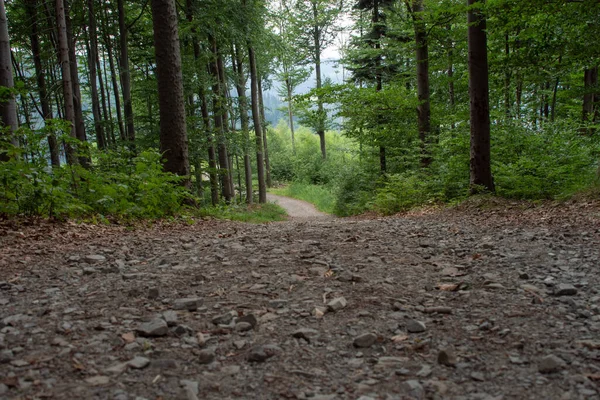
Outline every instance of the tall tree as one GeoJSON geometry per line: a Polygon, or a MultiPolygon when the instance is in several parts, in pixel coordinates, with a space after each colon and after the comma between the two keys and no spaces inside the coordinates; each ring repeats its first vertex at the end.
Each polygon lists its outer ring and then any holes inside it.
{"type": "Polygon", "coordinates": [[[160,150],[165,158],[164,170],[182,176],[188,176],[190,172],[186,126],[186,121],[181,64],[176,4],[174,0],[152,0],[151,4],[153,20],[156,69],[158,88],[160,123],[160,150]]]}
{"type": "Polygon", "coordinates": [[[89,32],[89,45],[88,52],[89,56],[88,60],[90,79],[91,93],[92,107],[97,144],[99,149],[104,149],[106,146],[106,142],[101,115],[100,114],[100,105],[98,93],[97,80],[98,76],[96,71],[98,56],[98,51],[97,38],[96,34],[97,30],[96,18],[94,12],[94,0],[87,0],[89,32]]]}
{"type": "Polygon", "coordinates": [[[491,169],[489,98],[489,75],[487,48],[486,18],[482,10],[484,2],[477,0],[467,0],[468,10],[467,16],[468,28],[468,57],[470,104],[470,128],[471,136],[470,159],[470,179],[471,193],[475,193],[481,188],[491,192],[495,190],[491,169]]]}
{"type": "MultiPolygon", "coordinates": [[[[75,123],[75,111],[73,91],[73,87],[71,81],[71,67],[69,49],[69,41],[67,35],[67,30],[64,0],[56,0],[56,15],[58,36],[59,59],[61,66],[62,83],[64,106],[64,118],[70,125],[70,134],[73,138],[77,138],[75,123]]],[[[67,162],[72,165],[78,163],[73,147],[67,143],[65,147],[67,162]]]]}
{"type": "Polygon", "coordinates": [[[131,95],[131,77],[129,67],[128,37],[129,31],[126,22],[126,13],[124,5],[124,0],[117,0],[119,24],[119,48],[120,54],[119,61],[119,65],[122,90],[124,107],[125,125],[127,138],[132,144],[135,140],[135,130],[134,119],[131,95]]]}
{"type": "MultiPolygon", "coordinates": [[[[3,126],[0,126],[0,129],[7,127],[11,143],[16,144],[14,133],[18,127],[18,123],[14,93],[8,92],[14,88],[14,82],[11,61],[11,52],[8,29],[8,22],[5,9],[4,0],[0,0],[0,86],[8,89],[9,91],[2,91],[0,99],[0,113],[3,126]]],[[[0,161],[7,161],[8,157],[4,152],[0,151],[0,161]]]]}
{"type": "Polygon", "coordinates": [[[326,123],[327,113],[324,107],[324,100],[321,90],[323,86],[322,71],[322,53],[325,48],[332,44],[339,31],[338,22],[344,8],[344,4],[343,0],[330,1],[328,0],[297,0],[295,5],[294,14],[295,33],[298,39],[298,47],[305,48],[310,50],[310,59],[313,63],[315,68],[317,100],[317,108],[314,123],[314,128],[320,139],[320,144],[322,159],[326,159],[325,127],[326,123]]]}
{"type": "Polygon", "coordinates": [[[249,119],[248,114],[248,99],[246,95],[246,87],[247,79],[244,67],[242,52],[239,45],[235,45],[232,57],[232,63],[236,77],[236,88],[238,96],[238,103],[241,127],[243,138],[244,163],[246,196],[246,202],[251,205],[253,201],[252,178],[252,171],[250,155],[249,119]]]}
{"type": "Polygon", "coordinates": [[[259,101],[258,73],[257,72],[256,59],[254,49],[250,44],[248,48],[250,68],[251,88],[251,108],[256,140],[256,150],[257,170],[259,189],[259,203],[266,203],[266,192],[265,169],[263,153],[262,130],[261,128],[262,124],[259,101]]]}

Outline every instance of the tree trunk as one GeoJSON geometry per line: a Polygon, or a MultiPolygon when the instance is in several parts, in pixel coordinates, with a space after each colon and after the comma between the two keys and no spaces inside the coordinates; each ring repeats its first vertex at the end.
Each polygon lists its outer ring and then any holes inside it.
{"type": "Polygon", "coordinates": [[[119,65],[124,107],[124,111],[126,131],[127,140],[133,144],[135,140],[135,134],[134,119],[131,98],[131,89],[128,50],[128,29],[126,25],[126,19],[124,7],[124,0],[117,0],[119,21],[119,51],[120,49],[119,65]]]}
{"type": "Polygon", "coordinates": [[[413,13],[415,33],[416,53],[417,85],[417,92],[419,105],[417,107],[419,136],[421,145],[421,167],[428,167],[432,162],[428,147],[430,140],[429,136],[431,131],[430,120],[430,99],[429,76],[428,51],[428,41],[426,28],[421,14],[423,11],[423,0],[415,0],[413,3],[413,13]]]}
{"type": "MultiPolygon", "coordinates": [[[[182,176],[188,176],[190,172],[186,126],[186,120],[183,90],[183,80],[181,68],[181,60],[177,20],[177,13],[175,0],[152,0],[151,4],[153,20],[157,83],[158,83],[159,112],[160,118],[160,150],[165,158],[164,170],[182,176]]],[[[187,178],[184,184],[189,185],[187,178]]]]}
{"type": "Polygon", "coordinates": [[[208,104],[206,99],[206,95],[203,88],[200,88],[199,96],[201,103],[201,111],[207,142],[208,151],[209,173],[211,192],[211,201],[213,206],[217,205],[219,201],[219,197],[216,154],[213,142],[213,137],[210,124],[210,118],[208,108],[208,104]]]}
{"type": "MultiPolygon", "coordinates": [[[[71,21],[67,4],[67,0],[65,0],[65,16],[67,40],[68,46],[70,69],[72,89],[73,100],[75,116],[75,128],[76,136],[81,142],[86,142],[87,138],[85,128],[85,123],[82,108],[82,99],[78,71],[75,47],[75,40],[73,34],[71,21]]],[[[86,165],[90,162],[84,155],[80,155],[79,160],[82,165],[86,165]]]]}
{"type": "MultiPolygon", "coordinates": [[[[43,116],[44,120],[48,120],[53,118],[52,110],[47,91],[45,75],[42,64],[39,37],[39,33],[37,4],[37,0],[27,0],[27,10],[29,18],[29,22],[31,27],[30,39],[37,84],[43,116]]],[[[48,137],[51,165],[55,167],[60,167],[60,154],[58,144],[54,134],[50,133],[48,137]]]]}
{"type": "Polygon", "coordinates": [[[262,80],[259,76],[258,81],[258,86],[259,108],[261,118],[263,139],[263,150],[265,165],[266,181],[266,185],[269,189],[272,185],[271,176],[270,162],[268,152],[268,147],[267,132],[268,130],[265,115],[265,111],[263,99],[262,80]]]}
{"type": "Polygon", "coordinates": [[[504,103],[505,115],[510,118],[510,89],[511,75],[509,67],[510,48],[509,43],[509,35],[507,32],[505,35],[505,57],[506,59],[504,67],[504,103]]]}
{"type": "MultiPolygon", "coordinates": [[[[582,118],[584,123],[595,122],[598,112],[598,105],[596,104],[598,100],[598,66],[597,66],[584,70],[584,85],[583,108],[582,118]]],[[[590,134],[594,134],[595,130],[592,128],[584,128],[585,133],[590,134]]]]}
{"type": "Polygon", "coordinates": [[[259,189],[259,203],[266,203],[266,189],[264,165],[263,152],[262,135],[260,111],[259,112],[258,80],[255,55],[253,47],[249,45],[248,48],[250,68],[251,86],[251,104],[254,127],[256,139],[256,148],[257,170],[259,189]]]}
{"type": "Polygon", "coordinates": [[[237,89],[241,128],[244,142],[244,166],[245,176],[246,198],[246,203],[253,204],[252,171],[250,153],[249,119],[248,114],[248,100],[246,94],[246,86],[247,80],[244,68],[242,56],[240,48],[236,44],[235,48],[232,63],[235,68],[235,72],[237,73],[236,88],[237,89]]]}
{"type": "MultiPolygon", "coordinates": [[[[73,138],[77,138],[75,127],[75,108],[73,98],[73,87],[71,81],[71,64],[69,58],[69,42],[67,37],[67,33],[65,11],[64,0],[56,0],[56,14],[58,34],[59,60],[61,65],[62,79],[64,110],[64,119],[71,124],[70,134],[73,138]]],[[[67,162],[71,165],[77,164],[78,162],[74,149],[70,144],[66,143],[65,148],[67,162]]]]}
{"type": "Polygon", "coordinates": [[[486,27],[486,19],[480,10],[472,8],[473,4],[478,3],[478,0],[466,0],[469,7],[467,19],[468,23],[468,58],[470,102],[470,122],[471,140],[470,163],[470,186],[471,195],[476,193],[482,188],[487,191],[494,192],[494,185],[491,171],[490,148],[489,86],[486,27]]]}
{"type": "Polygon", "coordinates": [[[286,84],[288,105],[288,111],[289,125],[291,134],[291,138],[292,148],[293,155],[296,155],[295,138],[295,134],[293,118],[293,110],[292,95],[293,97],[291,81],[289,77],[285,81],[286,84]]]}
{"type": "Polygon", "coordinates": [[[103,20],[103,26],[102,31],[104,44],[107,52],[109,62],[109,66],[111,74],[111,81],[113,88],[113,92],[119,132],[119,139],[124,142],[126,139],[126,135],[122,113],[121,108],[121,102],[119,90],[119,86],[117,80],[117,75],[113,52],[113,44],[109,32],[109,22],[107,10],[107,7],[104,7],[103,12],[104,19],[103,20]]]}
{"type": "Polygon", "coordinates": [[[98,147],[101,151],[106,148],[105,138],[100,110],[100,106],[97,83],[97,48],[98,50],[96,34],[97,29],[94,11],[94,0],[87,0],[89,32],[88,60],[90,77],[92,108],[96,138],[98,147]]]}
{"type": "MultiPolygon", "coordinates": [[[[0,0],[0,85],[9,88],[14,88],[14,81],[11,62],[11,52],[8,29],[8,24],[4,2],[4,0],[0,0]]],[[[10,127],[9,139],[13,146],[17,144],[14,133],[18,127],[18,120],[16,108],[16,101],[12,93],[7,101],[0,103],[0,115],[2,120],[2,124],[6,127],[10,127]]],[[[9,156],[4,152],[0,150],[0,161],[9,161],[9,156]]]]}
{"type": "MultiPolygon", "coordinates": [[[[322,87],[321,64],[321,54],[320,50],[321,46],[321,31],[318,24],[318,20],[319,16],[316,2],[312,2],[314,23],[313,32],[313,41],[315,62],[316,86],[318,92],[322,87]]],[[[316,131],[320,139],[320,145],[322,158],[326,159],[325,127],[325,117],[326,119],[322,96],[319,92],[317,95],[317,113],[318,123],[316,131]]]]}
{"type": "Polygon", "coordinates": [[[225,170],[228,176],[229,190],[230,199],[234,200],[235,194],[233,175],[233,164],[227,147],[229,128],[229,118],[228,109],[229,91],[227,85],[227,78],[222,57],[218,48],[216,48],[218,76],[220,81],[220,96],[222,100],[222,130],[223,134],[222,139],[225,146],[224,150],[227,162],[225,170]]]}

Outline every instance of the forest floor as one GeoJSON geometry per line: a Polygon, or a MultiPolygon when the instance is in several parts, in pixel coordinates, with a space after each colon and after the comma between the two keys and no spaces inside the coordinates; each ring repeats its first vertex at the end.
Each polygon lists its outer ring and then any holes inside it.
{"type": "Polygon", "coordinates": [[[190,225],[156,224],[132,228],[38,221],[0,222],[0,397],[4,399],[319,399],[600,399],[600,204],[586,201],[533,207],[498,200],[498,204],[469,202],[457,208],[420,211],[387,218],[302,218],[276,223],[256,225],[209,220],[190,225]]]}

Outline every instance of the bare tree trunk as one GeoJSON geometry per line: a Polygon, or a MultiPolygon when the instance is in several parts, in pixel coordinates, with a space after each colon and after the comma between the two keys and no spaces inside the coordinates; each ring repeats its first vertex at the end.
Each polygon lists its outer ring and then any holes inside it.
{"type": "MultiPolygon", "coordinates": [[[[454,114],[455,104],[455,96],[454,73],[454,43],[451,38],[449,41],[447,54],[448,60],[448,67],[447,71],[448,81],[449,106],[454,114]]],[[[453,117],[451,128],[455,129],[456,125],[453,117]]],[[[450,37],[451,25],[447,25],[447,29],[450,37]]]]}
{"type": "Polygon", "coordinates": [[[225,112],[224,107],[221,86],[221,82],[218,65],[218,52],[216,40],[211,37],[212,48],[214,60],[210,62],[209,68],[213,77],[213,115],[215,132],[217,136],[217,145],[218,161],[220,169],[219,175],[221,184],[222,195],[226,202],[229,204],[233,196],[231,189],[228,155],[226,146],[225,129],[226,129],[223,116],[225,112]]]}
{"type": "MultiPolygon", "coordinates": [[[[53,119],[53,115],[47,91],[45,75],[42,64],[40,52],[38,16],[37,5],[37,0],[27,0],[27,10],[31,28],[30,39],[37,84],[44,121],[45,120],[53,119]]],[[[50,133],[48,136],[48,141],[50,153],[51,165],[56,167],[60,166],[60,160],[58,143],[54,134],[50,133]]]]}
{"type": "Polygon", "coordinates": [[[505,35],[505,55],[506,59],[504,69],[504,103],[505,115],[509,118],[511,113],[510,106],[510,91],[511,75],[510,70],[508,66],[509,62],[510,51],[509,40],[509,35],[507,32],[505,35]]]}
{"type": "Polygon", "coordinates": [[[289,124],[291,135],[292,151],[294,155],[296,154],[295,139],[295,131],[293,119],[293,104],[292,95],[293,97],[291,82],[290,78],[288,77],[285,82],[286,84],[288,104],[288,112],[289,124]]]}
{"type": "Polygon", "coordinates": [[[246,94],[246,87],[247,79],[244,71],[244,67],[242,55],[240,48],[236,44],[235,48],[232,63],[237,74],[236,87],[238,95],[238,100],[240,117],[240,121],[244,142],[244,167],[245,175],[246,201],[249,205],[253,203],[252,172],[250,153],[249,119],[248,114],[248,100],[246,94]]]}
{"type": "MultiPolygon", "coordinates": [[[[156,69],[158,88],[160,123],[160,150],[166,160],[164,166],[164,170],[182,176],[188,176],[190,172],[186,126],[186,119],[183,89],[183,80],[181,66],[181,59],[177,21],[177,13],[175,0],[152,0],[151,4],[153,20],[155,53],[156,59],[156,69]]],[[[189,186],[189,179],[184,183],[189,186]]]]}
{"type": "MultiPolygon", "coordinates": [[[[582,118],[584,123],[594,122],[598,114],[598,105],[596,104],[598,100],[598,66],[597,66],[584,70],[584,86],[583,107],[582,118]]],[[[585,133],[592,135],[596,131],[592,128],[584,128],[585,133]]]]}
{"type": "Polygon", "coordinates": [[[119,45],[120,55],[119,60],[120,74],[123,98],[127,140],[133,143],[135,140],[135,134],[134,119],[131,98],[131,82],[129,66],[128,47],[128,29],[126,25],[124,5],[124,0],[117,0],[119,21],[119,45]]]}
{"type": "Polygon", "coordinates": [[[419,136],[421,145],[421,167],[428,167],[431,163],[431,157],[429,153],[428,145],[430,141],[429,137],[431,132],[430,119],[430,90],[429,86],[428,41],[426,28],[421,14],[423,11],[423,0],[414,0],[413,5],[413,13],[415,32],[416,54],[417,84],[417,92],[419,104],[417,107],[419,136]]]}
{"type": "MultiPolygon", "coordinates": [[[[486,17],[477,9],[469,8],[467,19],[468,23],[468,57],[469,75],[471,144],[470,161],[470,178],[471,194],[477,193],[478,189],[482,187],[487,191],[494,192],[494,184],[491,172],[490,145],[489,89],[486,25],[486,17]]],[[[467,0],[468,7],[474,5],[479,0],[467,0]]]]}
{"type": "Polygon", "coordinates": [[[104,133],[102,119],[100,112],[100,106],[97,83],[97,48],[98,50],[96,34],[97,29],[94,11],[94,0],[87,0],[89,32],[88,60],[90,77],[92,107],[95,131],[98,148],[102,150],[106,148],[105,134],[104,133]]]}
{"type": "Polygon", "coordinates": [[[268,154],[268,149],[267,130],[268,132],[267,124],[265,116],[265,111],[263,99],[262,80],[259,76],[258,81],[258,86],[259,106],[262,125],[263,143],[263,151],[265,163],[266,180],[266,184],[269,189],[272,185],[271,176],[270,162],[268,154]]]}
{"type": "MultiPolygon", "coordinates": [[[[318,10],[316,1],[312,3],[314,23],[313,32],[313,43],[315,54],[314,53],[315,61],[316,85],[317,92],[322,88],[321,63],[321,54],[320,50],[321,46],[321,32],[317,21],[319,17],[318,10]]],[[[320,93],[317,96],[317,102],[318,124],[316,132],[320,139],[320,145],[322,158],[326,159],[325,124],[325,119],[326,117],[322,97],[320,93]]]]}
{"type": "MultiPolygon", "coordinates": [[[[70,134],[73,138],[77,138],[75,127],[75,108],[73,98],[73,87],[71,81],[71,64],[69,58],[69,43],[67,35],[64,0],[56,0],[56,14],[58,34],[59,60],[61,65],[64,107],[64,119],[71,124],[70,134]]],[[[78,163],[74,148],[69,144],[65,144],[65,150],[68,164],[73,165],[78,163]]]]}
{"type": "MultiPolygon", "coordinates": [[[[66,31],[68,43],[69,58],[71,79],[75,119],[75,126],[76,136],[81,142],[86,142],[87,138],[86,134],[82,108],[82,99],[79,81],[78,70],[75,47],[75,42],[73,34],[71,20],[69,14],[69,10],[67,7],[67,3],[65,1],[65,11],[66,31]]],[[[79,160],[82,165],[86,165],[90,162],[84,155],[80,155],[79,160]]]]}
{"type": "Polygon", "coordinates": [[[263,152],[262,135],[260,111],[259,112],[258,77],[254,50],[250,44],[248,48],[250,68],[251,84],[251,98],[252,114],[256,139],[256,148],[257,170],[259,189],[259,203],[266,203],[266,189],[264,165],[263,152]]]}
{"type": "Polygon", "coordinates": [[[204,125],[204,129],[206,134],[208,151],[209,173],[211,192],[211,201],[213,206],[218,204],[219,200],[219,196],[216,155],[214,145],[213,137],[210,124],[210,118],[208,109],[208,105],[204,91],[201,87],[199,95],[201,103],[201,112],[204,125]]]}
{"type": "Polygon", "coordinates": [[[122,113],[121,108],[121,102],[118,83],[113,51],[113,43],[109,33],[109,19],[107,11],[107,7],[103,7],[103,21],[102,34],[104,45],[105,45],[108,57],[111,76],[111,81],[113,88],[113,92],[119,132],[119,137],[121,141],[126,141],[126,135],[122,113]]]}
{"type": "Polygon", "coordinates": [[[229,124],[228,104],[229,102],[229,93],[223,60],[220,52],[217,47],[217,64],[218,74],[220,81],[220,94],[222,101],[222,120],[223,142],[225,145],[225,152],[227,159],[227,166],[225,170],[228,175],[229,188],[230,198],[235,200],[235,192],[233,174],[233,165],[232,160],[228,151],[227,140],[228,142],[229,124]]]}
{"type": "MultiPolygon", "coordinates": [[[[14,88],[14,81],[11,62],[11,52],[8,29],[8,23],[4,4],[4,0],[0,0],[0,85],[9,88],[14,88]]],[[[13,145],[17,144],[14,133],[18,127],[18,120],[14,95],[11,95],[7,101],[0,103],[0,114],[3,126],[10,127],[10,141],[13,145]]],[[[4,152],[0,150],[0,161],[9,161],[9,156],[4,152]]]]}

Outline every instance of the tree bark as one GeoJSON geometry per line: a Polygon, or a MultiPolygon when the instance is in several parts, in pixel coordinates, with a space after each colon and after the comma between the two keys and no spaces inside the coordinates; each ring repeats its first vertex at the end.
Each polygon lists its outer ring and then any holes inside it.
{"type": "Polygon", "coordinates": [[[95,16],[94,13],[94,0],[87,0],[89,32],[88,62],[89,66],[91,93],[92,107],[95,131],[98,148],[102,150],[106,148],[106,144],[101,115],[100,112],[100,106],[97,83],[97,50],[98,50],[96,34],[97,29],[95,16]]]}
{"type": "Polygon", "coordinates": [[[320,145],[322,158],[326,159],[325,125],[325,113],[322,96],[319,91],[322,87],[321,64],[321,31],[318,22],[319,17],[318,12],[317,3],[313,0],[312,5],[314,22],[313,31],[313,41],[315,62],[316,84],[316,88],[319,93],[317,95],[317,133],[320,139],[320,145]]]}
{"type": "Polygon", "coordinates": [[[240,48],[236,44],[232,61],[237,76],[236,85],[238,96],[238,101],[241,127],[244,143],[244,166],[245,176],[246,198],[246,203],[253,204],[252,171],[250,153],[249,119],[248,114],[248,100],[246,94],[246,87],[247,79],[244,71],[244,67],[242,55],[240,48]]]}
{"type": "Polygon", "coordinates": [[[266,186],[269,188],[272,186],[271,176],[270,161],[268,153],[268,149],[267,130],[268,132],[267,124],[265,116],[265,111],[263,97],[262,80],[259,76],[258,81],[258,86],[259,108],[261,118],[263,139],[263,151],[265,163],[266,186]]]}
{"type": "MultiPolygon", "coordinates": [[[[11,89],[14,88],[14,80],[11,62],[11,50],[8,29],[8,24],[4,2],[4,0],[0,0],[0,86],[4,86],[11,89]]],[[[15,132],[18,127],[18,120],[14,95],[10,95],[8,100],[0,103],[0,115],[4,126],[9,128],[9,140],[13,145],[17,144],[15,136],[15,132]]],[[[9,156],[4,152],[0,150],[0,161],[9,161],[9,156]]]]}
{"type": "Polygon", "coordinates": [[[217,46],[216,50],[218,75],[220,82],[219,89],[220,87],[220,96],[222,100],[222,130],[223,134],[222,138],[224,146],[224,150],[226,158],[227,166],[224,171],[226,171],[229,185],[229,191],[230,199],[234,199],[235,195],[235,192],[233,176],[233,165],[231,155],[228,151],[228,145],[227,147],[229,128],[229,92],[227,84],[227,79],[222,56],[217,46]]]}
{"type": "Polygon", "coordinates": [[[131,97],[131,82],[129,66],[128,47],[128,29],[126,25],[126,18],[124,6],[124,0],[118,0],[117,3],[118,7],[119,25],[119,48],[120,54],[119,61],[120,77],[123,97],[124,109],[125,123],[127,140],[133,144],[135,140],[135,133],[134,120],[131,97]]]}
{"type": "MultiPolygon", "coordinates": [[[[39,38],[39,33],[37,4],[37,0],[27,0],[27,12],[29,17],[29,21],[31,29],[30,34],[31,47],[36,77],[37,86],[44,120],[48,120],[53,118],[52,110],[48,95],[44,70],[41,59],[41,54],[39,38]]],[[[60,154],[58,144],[54,134],[50,133],[48,137],[51,165],[55,167],[60,167],[60,154]]]]}
{"type": "Polygon", "coordinates": [[[486,27],[486,18],[479,9],[473,8],[473,4],[478,4],[479,0],[466,0],[469,7],[467,18],[468,22],[468,58],[470,102],[470,124],[471,140],[470,163],[470,188],[471,194],[477,193],[481,188],[491,192],[495,190],[491,172],[489,98],[489,84],[486,27]]]}
{"type": "Polygon", "coordinates": [[[114,58],[112,40],[109,33],[109,20],[107,11],[107,7],[103,7],[103,26],[102,30],[104,45],[105,45],[108,57],[111,76],[111,81],[113,88],[113,92],[117,116],[117,120],[119,131],[119,139],[124,142],[126,139],[126,135],[121,106],[121,101],[118,82],[117,81],[117,75],[114,58]]]}
{"type": "MultiPolygon", "coordinates": [[[[63,94],[64,108],[64,119],[70,123],[70,134],[73,138],[77,138],[75,127],[75,108],[73,98],[73,87],[71,81],[71,64],[69,58],[69,42],[67,37],[67,33],[64,0],[56,0],[56,13],[58,36],[59,58],[61,66],[63,94]]],[[[67,161],[71,166],[78,163],[73,147],[66,142],[65,147],[67,161]]]]}
{"type": "Polygon", "coordinates": [[[432,160],[429,152],[428,145],[430,141],[429,137],[431,132],[430,117],[430,96],[429,79],[428,40],[426,28],[421,14],[424,10],[423,5],[423,0],[415,0],[413,3],[413,13],[415,33],[416,55],[417,83],[418,107],[417,105],[418,123],[418,128],[421,147],[421,167],[428,167],[432,160]]]}
{"type": "Polygon", "coordinates": [[[295,131],[293,119],[293,104],[292,95],[293,97],[291,81],[289,77],[285,81],[286,84],[288,105],[288,111],[289,125],[291,134],[291,138],[292,150],[293,155],[296,155],[295,138],[295,131]]]}
{"type": "MultiPolygon", "coordinates": [[[[598,105],[596,104],[598,101],[598,66],[597,66],[584,70],[584,86],[583,107],[582,118],[584,123],[594,122],[598,114],[598,105]]],[[[595,130],[592,128],[583,128],[587,134],[594,134],[595,130]]]]}
{"type": "Polygon", "coordinates": [[[207,142],[208,151],[209,173],[211,192],[211,201],[213,206],[217,205],[219,201],[219,197],[216,154],[214,146],[214,142],[210,123],[210,119],[206,95],[203,88],[200,88],[199,96],[201,103],[201,111],[207,142]]]}
{"type": "MultiPolygon", "coordinates": [[[[186,120],[183,90],[183,80],[181,66],[181,59],[177,21],[177,13],[175,0],[152,0],[151,4],[153,20],[156,69],[158,88],[160,127],[160,150],[165,158],[164,170],[182,176],[188,176],[190,172],[186,126],[186,120]]],[[[184,183],[189,186],[189,179],[184,183]]]]}
{"type": "Polygon", "coordinates": [[[256,148],[257,170],[259,189],[259,203],[266,203],[266,187],[264,166],[262,137],[261,120],[259,108],[258,83],[258,79],[255,55],[254,50],[250,44],[248,48],[250,68],[251,86],[251,104],[254,127],[256,139],[256,148]]]}
{"type": "MultiPolygon", "coordinates": [[[[79,78],[75,47],[75,39],[73,35],[71,19],[69,15],[69,10],[67,6],[69,0],[64,0],[65,4],[65,15],[66,29],[69,57],[71,79],[75,119],[75,128],[76,136],[81,142],[86,142],[87,138],[85,129],[85,125],[82,108],[82,99],[79,78]]],[[[86,165],[90,162],[84,155],[80,155],[79,160],[82,165],[86,165]]]]}

